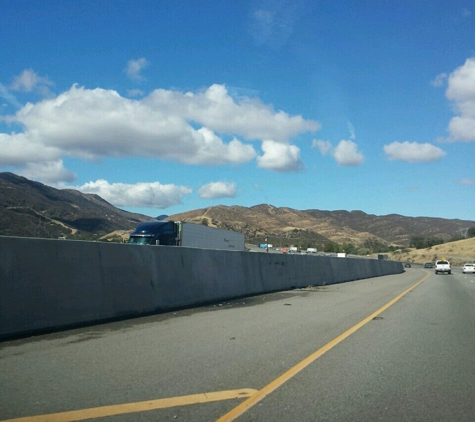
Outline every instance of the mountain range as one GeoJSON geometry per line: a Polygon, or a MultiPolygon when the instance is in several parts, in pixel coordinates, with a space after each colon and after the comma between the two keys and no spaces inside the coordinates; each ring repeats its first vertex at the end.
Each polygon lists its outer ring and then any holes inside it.
{"type": "MultiPolygon", "coordinates": [[[[167,220],[180,220],[238,231],[245,234],[247,242],[257,244],[266,242],[281,246],[297,245],[301,247],[315,246],[319,248],[329,242],[341,244],[366,245],[376,244],[402,246],[408,246],[412,238],[417,237],[441,239],[445,241],[465,237],[468,229],[475,226],[475,221],[426,217],[408,217],[396,214],[380,216],[365,213],[361,211],[345,211],[297,210],[287,207],[276,207],[266,203],[249,207],[220,205],[169,216],[167,220]]],[[[8,172],[0,173],[0,235],[28,237],[82,239],[92,240],[125,234],[144,221],[152,221],[152,217],[120,210],[97,195],[85,194],[73,189],[56,189],[8,172]]]]}
{"type": "Polygon", "coordinates": [[[126,230],[134,227],[141,222],[153,219],[145,215],[131,213],[118,209],[97,195],[91,194],[84,194],[74,189],[56,189],[11,173],[5,172],[0,174],[0,235],[9,236],[51,238],[66,237],[72,239],[94,239],[116,230],[126,230]]]}

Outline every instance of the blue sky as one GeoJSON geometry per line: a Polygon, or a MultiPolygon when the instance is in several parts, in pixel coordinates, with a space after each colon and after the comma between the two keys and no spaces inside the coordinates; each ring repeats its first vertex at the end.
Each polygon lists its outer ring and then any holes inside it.
{"type": "Polygon", "coordinates": [[[264,203],[297,209],[358,210],[377,215],[395,214],[475,220],[475,4],[471,1],[446,0],[360,1],[218,1],[26,0],[1,0],[2,18],[0,25],[0,171],[10,171],[58,188],[74,188],[86,193],[96,193],[119,208],[152,216],[177,213],[217,205],[251,206],[264,203]]]}

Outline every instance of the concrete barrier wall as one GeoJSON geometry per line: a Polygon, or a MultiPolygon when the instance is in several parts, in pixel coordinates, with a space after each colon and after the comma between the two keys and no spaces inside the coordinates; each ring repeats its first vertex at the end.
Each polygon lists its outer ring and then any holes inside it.
{"type": "Polygon", "coordinates": [[[0,338],[43,330],[56,329],[122,317],[130,317],[269,292],[309,286],[331,284],[403,272],[402,263],[385,260],[257,253],[157,246],[143,246],[94,242],[5,237],[0,237],[0,338]]]}

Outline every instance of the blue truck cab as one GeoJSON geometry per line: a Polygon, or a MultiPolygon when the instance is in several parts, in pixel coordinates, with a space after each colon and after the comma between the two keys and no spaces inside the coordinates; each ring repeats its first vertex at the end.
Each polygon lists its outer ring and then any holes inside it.
{"type": "Polygon", "coordinates": [[[176,223],[172,221],[158,221],[156,222],[146,222],[139,224],[129,237],[128,243],[143,245],[161,245],[178,246],[178,227],[176,223]]]}

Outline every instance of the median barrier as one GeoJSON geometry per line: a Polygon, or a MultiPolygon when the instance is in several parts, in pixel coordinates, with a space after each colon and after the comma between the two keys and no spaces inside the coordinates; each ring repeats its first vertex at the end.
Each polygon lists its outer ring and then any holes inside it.
{"type": "Polygon", "coordinates": [[[317,285],[326,285],[403,272],[402,263],[385,260],[257,253],[160,246],[145,246],[111,243],[8,237],[0,236],[0,339],[61,329],[115,319],[133,317],[221,301],[241,297],[317,285]]]}

